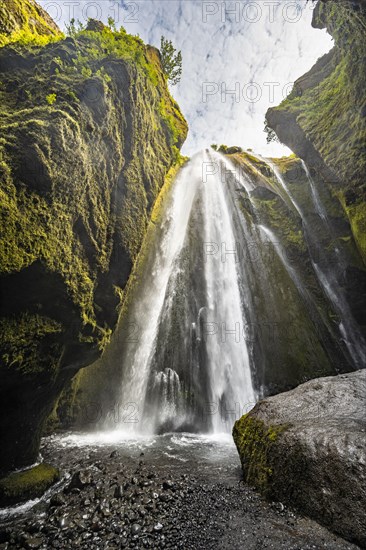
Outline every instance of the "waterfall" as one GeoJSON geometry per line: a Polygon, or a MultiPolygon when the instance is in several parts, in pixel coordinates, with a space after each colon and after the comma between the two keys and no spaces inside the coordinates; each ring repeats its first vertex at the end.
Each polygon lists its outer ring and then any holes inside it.
{"type": "MultiPolygon", "coordinates": [[[[223,161],[219,155],[202,152],[193,157],[181,171],[173,185],[165,205],[161,220],[153,232],[142,271],[138,275],[134,291],[125,315],[118,328],[114,344],[114,357],[118,359],[123,371],[119,406],[125,411],[132,410],[133,414],[126,415],[123,428],[134,432],[159,433],[166,431],[190,431],[217,432],[230,431],[235,420],[254,405],[256,398],[252,382],[250,359],[246,334],[245,299],[243,295],[243,267],[232,252],[236,241],[232,210],[233,206],[231,194],[235,192],[235,184],[232,190],[216,167],[223,161]],[[127,328],[131,328],[129,338],[124,337],[127,328]]],[[[109,421],[109,429],[114,423],[109,421]]]]}
{"type": "Polygon", "coordinates": [[[366,362],[366,343],[359,326],[353,317],[343,286],[343,273],[346,266],[346,259],[340,247],[334,244],[334,238],[331,223],[318,191],[305,162],[301,161],[302,167],[306,175],[310,191],[307,195],[311,198],[310,208],[302,208],[290,190],[287,182],[273,162],[268,159],[263,159],[270,167],[285,194],[285,201],[287,197],[301,218],[309,245],[309,251],[312,264],[320,285],[341,319],[339,329],[354,364],[355,368],[363,368],[366,362]],[[320,248],[319,243],[327,239],[331,245],[326,249],[320,248]],[[318,223],[314,226],[313,219],[314,212],[318,217],[318,223]]]}
{"type": "Polygon", "coordinates": [[[103,361],[112,366],[113,389],[106,398],[110,408],[111,394],[117,395],[117,402],[107,418],[103,417],[100,427],[104,429],[116,428],[129,433],[155,434],[177,431],[210,433],[230,432],[235,420],[252,408],[258,398],[296,385],[312,376],[333,374],[350,365],[351,356],[355,366],[363,366],[365,345],[357,323],[353,318],[341,282],[341,275],[346,262],[341,243],[334,244],[332,226],[320,194],[305,167],[307,178],[301,188],[302,199],[308,201],[304,206],[291,186],[272,162],[258,157],[272,169],[277,188],[251,175],[221,154],[206,151],[197,154],[183,167],[164,199],[159,221],[150,224],[142,255],[134,270],[118,327],[103,361]],[[266,202],[276,201],[277,216],[291,215],[303,241],[300,257],[292,258],[288,242],[282,240],[281,226],[273,225],[263,209],[266,202]],[[326,256],[317,255],[324,247],[326,256]]]}
{"type": "MultiPolygon", "coordinates": [[[[365,366],[366,362],[366,342],[361,332],[359,325],[355,320],[350,309],[342,284],[343,272],[346,266],[346,259],[340,246],[333,245],[331,252],[333,262],[313,263],[317,273],[325,292],[341,317],[340,329],[347,347],[356,367],[360,368],[365,366]]],[[[311,195],[314,206],[320,217],[322,222],[322,231],[329,236],[329,240],[332,241],[332,227],[325,208],[322,202],[314,181],[304,161],[302,161],[303,168],[307,176],[311,191],[311,195]]],[[[310,232],[310,224],[308,224],[308,229],[310,232]]]]}

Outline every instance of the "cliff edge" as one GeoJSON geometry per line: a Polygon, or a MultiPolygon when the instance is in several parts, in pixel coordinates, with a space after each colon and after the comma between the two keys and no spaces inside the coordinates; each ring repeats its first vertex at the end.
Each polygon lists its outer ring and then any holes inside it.
{"type": "MultiPolygon", "coordinates": [[[[2,137],[0,141],[1,213],[0,271],[1,283],[0,328],[1,333],[0,376],[0,426],[2,446],[0,473],[32,464],[37,457],[42,426],[62,389],[78,370],[94,362],[101,354],[115,326],[124,289],[143,240],[151,211],[169,170],[179,157],[179,149],[187,136],[187,124],[176,103],[169,93],[158,50],[144,44],[140,38],[129,35],[122,29],[116,32],[100,23],[91,21],[87,28],[65,39],[59,34],[57,40],[45,45],[32,41],[17,41],[0,48],[0,124],[2,137]]],[[[1,9],[1,20],[14,7],[14,20],[19,18],[18,8],[22,3],[22,15],[33,8],[41,18],[44,14],[35,2],[18,3],[14,0],[1,9]]],[[[57,33],[56,27],[46,16],[35,28],[49,28],[57,33]]]]}

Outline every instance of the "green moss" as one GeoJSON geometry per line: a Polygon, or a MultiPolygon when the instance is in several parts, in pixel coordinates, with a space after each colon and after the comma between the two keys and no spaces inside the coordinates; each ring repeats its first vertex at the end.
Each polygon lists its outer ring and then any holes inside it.
{"type": "Polygon", "coordinates": [[[59,471],[50,465],[44,463],[27,470],[13,473],[4,478],[0,479],[0,506],[5,507],[42,496],[45,491],[60,478],[59,471]]]}
{"type": "Polygon", "coordinates": [[[0,364],[2,368],[12,369],[25,375],[35,375],[41,373],[48,372],[53,378],[57,373],[58,363],[57,359],[61,352],[61,346],[57,342],[55,335],[62,333],[62,328],[60,324],[51,319],[37,315],[31,315],[26,313],[12,319],[0,318],[1,359],[0,364]],[[45,342],[47,342],[47,346],[45,349],[45,342]]]}
{"type": "Polygon", "coordinates": [[[178,158],[167,174],[165,178],[165,182],[157,198],[151,213],[151,222],[158,223],[161,218],[164,206],[169,192],[174,181],[178,173],[184,164],[188,161],[188,157],[184,157],[179,154],[178,158]]]}
{"type": "Polygon", "coordinates": [[[0,4],[0,47],[10,44],[16,43],[22,45],[27,45],[44,46],[50,43],[64,38],[64,36],[47,14],[35,2],[31,2],[27,0],[6,0],[0,4]]]}
{"type": "Polygon", "coordinates": [[[248,413],[235,422],[233,430],[233,436],[242,464],[245,481],[249,484],[254,486],[263,492],[264,494],[269,493],[273,472],[271,460],[271,452],[278,439],[289,426],[283,425],[266,426],[264,422],[255,418],[248,413]]]}
{"type": "Polygon", "coordinates": [[[354,238],[360,253],[366,263],[366,213],[365,202],[359,202],[355,204],[347,205],[343,195],[341,195],[341,199],[346,213],[349,219],[351,226],[354,238]]]}
{"type": "Polygon", "coordinates": [[[285,248],[289,249],[294,248],[299,256],[306,253],[307,249],[302,229],[300,224],[296,217],[289,212],[280,197],[276,197],[271,200],[258,199],[254,198],[253,201],[261,214],[268,224],[282,240],[285,248]]]}
{"type": "Polygon", "coordinates": [[[242,168],[252,181],[258,184],[265,185],[270,185],[269,175],[271,175],[271,171],[267,164],[263,161],[254,156],[247,152],[241,152],[228,155],[230,159],[237,167],[242,168]]]}
{"type": "Polygon", "coordinates": [[[53,105],[55,103],[57,99],[57,95],[55,94],[50,94],[46,96],[46,100],[49,105],[53,105]]]}
{"type": "Polygon", "coordinates": [[[179,143],[181,138],[181,127],[184,121],[180,112],[178,106],[174,101],[172,103],[171,101],[167,102],[166,98],[162,98],[160,102],[159,109],[161,117],[165,125],[165,127],[168,133],[170,143],[173,147],[179,143]],[[177,119],[181,123],[177,125],[177,119]]]}
{"type": "MultiPolygon", "coordinates": [[[[59,398],[48,420],[46,431],[53,431],[57,426],[68,427],[80,421],[85,423],[86,419],[81,415],[89,406],[102,401],[102,397],[106,394],[111,395],[115,389],[116,373],[105,368],[106,362],[97,361],[94,365],[81,370],[71,381],[59,398]]],[[[136,256],[133,268],[127,284],[123,291],[117,286],[115,290],[120,299],[119,314],[119,326],[127,316],[128,309],[135,294],[139,292],[139,282],[144,271],[155,227],[160,223],[167,202],[169,198],[172,185],[180,170],[189,159],[180,155],[177,161],[170,169],[166,176],[162,187],[151,211],[151,218],[143,238],[143,243],[136,256]]],[[[117,363],[113,362],[112,368],[119,368],[117,363]]]]}

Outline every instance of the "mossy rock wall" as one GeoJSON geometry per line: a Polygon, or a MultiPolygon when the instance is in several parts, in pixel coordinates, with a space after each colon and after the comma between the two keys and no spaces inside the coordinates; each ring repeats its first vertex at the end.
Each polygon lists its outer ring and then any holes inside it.
{"type": "Polygon", "coordinates": [[[366,18],[366,5],[362,2],[320,0],[314,11],[313,26],[317,28],[326,28],[335,39],[335,47],[318,61],[311,70],[297,81],[291,94],[277,107],[269,109],[266,116],[268,125],[276,132],[280,140],[306,161],[315,174],[322,176],[332,192],[337,196],[349,219],[357,245],[365,262],[366,258],[366,185],[365,181],[366,159],[365,143],[366,139],[366,107],[364,91],[365,86],[366,56],[364,45],[366,18]]]}
{"type": "MultiPolygon", "coordinates": [[[[344,247],[348,264],[357,273],[362,273],[363,264],[353,239],[351,230],[339,201],[325,194],[324,200],[332,216],[329,221],[338,229],[326,235],[322,234],[322,225],[316,225],[319,217],[312,202],[310,184],[300,159],[294,155],[267,162],[249,152],[237,152],[227,156],[235,165],[237,174],[247,181],[247,192],[242,186],[237,189],[237,201],[245,221],[237,238],[244,251],[242,260],[246,266],[247,280],[244,284],[250,289],[246,314],[251,327],[248,340],[252,355],[252,370],[255,386],[259,395],[271,395],[290,389],[312,378],[353,370],[352,361],[339,330],[340,316],[325,294],[312,262],[321,265],[328,260],[334,247],[344,247]],[[311,226],[314,230],[315,238],[309,239],[303,219],[278,180],[271,166],[271,161],[278,170],[293,197],[302,208],[307,210],[307,219],[311,219],[311,226]],[[266,228],[272,232],[272,238],[265,232],[266,228]]],[[[321,179],[316,184],[325,186],[321,179]]]]}
{"type": "Polygon", "coordinates": [[[145,234],[151,211],[170,167],[176,162],[179,150],[187,135],[187,123],[169,93],[158,51],[122,31],[114,33],[102,26],[100,32],[84,31],[77,36],[39,47],[16,43],[0,48],[0,111],[1,235],[0,248],[1,304],[0,317],[1,343],[0,387],[2,447],[0,472],[35,462],[42,425],[63,387],[79,369],[93,363],[102,353],[116,324],[121,297],[145,234]]]}
{"type": "Polygon", "coordinates": [[[58,429],[94,429],[104,423],[110,414],[113,417],[118,408],[123,371],[121,363],[121,348],[130,336],[134,337],[134,326],[128,321],[128,310],[131,303],[139,293],[141,288],[150,272],[151,267],[148,263],[150,248],[157,242],[156,231],[161,231],[159,223],[167,201],[169,201],[174,181],[181,168],[188,159],[181,156],[168,172],[165,182],[155,203],[143,243],[126,286],[121,300],[118,326],[102,356],[92,365],[79,371],[67,384],[58,399],[45,425],[45,434],[58,429]]]}
{"type": "Polygon", "coordinates": [[[10,43],[17,42],[35,43],[35,42],[44,44],[59,39],[63,36],[59,28],[45,10],[33,0],[3,0],[0,5],[0,46],[10,43]]]}

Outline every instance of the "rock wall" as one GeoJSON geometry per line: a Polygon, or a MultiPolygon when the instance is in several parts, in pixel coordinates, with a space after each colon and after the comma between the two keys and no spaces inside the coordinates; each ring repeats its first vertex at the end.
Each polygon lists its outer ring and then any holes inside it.
{"type": "Polygon", "coordinates": [[[0,6],[0,47],[8,43],[19,42],[41,43],[45,44],[61,37],[62,35],[61,31],[46,11],[33,0],[4,0],[0,6]]]}
{"type": "Polygon", "coordinates": [[[101,25],[93,25],[73,38],[62,39],[44,46],[16,43],[0,48],[1,139],[0,143],[1,203],[1,221],[2,231],[0,248],[1,298],[0,317],[1,345],[0,366],[0,425],[2,445],[0,473],[35,462],[37,456],[42,426],[62,389],[78,370],[94,362],[103,351],[115,326],[124,289],[144,236],[151,211],[169,169],[177,160],[187,133],[187,125],[177,105],[169,94],[158,51],[122,30],[116,33],[101,25]]]}
{"type": "Polygon", "coordinates": [[[317,185],[318,192],[333,202],[325,206],[334,226],[335,237],[345,239],[350,229],[362,260],[355,263],[351,257],[343,266],[343,278],[342,285],[347,296],[351,314],[357,321],[363,333],[366,334],[366,272],[365,268],[366,254],[366,186],[364,177],[366,165],[366,106],[364,94],[366,59],[364,45],[366,22],[366,6],[364,2],[354,2],[346,1],[339,3],[332,0],[325,1],[321,0],[314,11],[313,26],[317,28],[326,28],[334,37],[335,47],[318,61],[311,70],[297,81],[291,94],[277,107],[269,109],[266,116],[268,126],[275,131],[279,139],[305,160],[317,185]]]}
{"type": "MultiPolygon", "coordinates": [[[[250,182],[248,191],[238,185],[238,200],[251,235],[244,235],[240,243],[248,248],[241,260],[246,262],[246,270],[249,275],[250,300],[247,305],[251,328],[250,346],[253,350],[252,365],[256,388],[260,396],[269,395],[288,390],[311,378],[345,372],[356,368],[341,335],[339,328],[342,318],[325,293],[315,266],[329,265],[332,272],[336,272],[335,264],[341,256],[357,273],[363,269],[363,263],[341,206],[336,198],[323,193],[321,198],[330,214],[326,221],[320,220],[312,196],[311,184],[300,159],[294,155],[266,161],[248,152],[231,152],[234,148],[227,150],[227,158],[231,160],[236,168],[236,174],[250,182]],[[285,191],[273,169],[277,170],[287,187],[285,191]],[[306,214],[303,218],[292,201],[306,214]],[[323,235],[324,225],[332,228],[323,235]],[[272,236],[263,233],[263,228],[270,230],[272,236]]],[[[324,185],[323,180],[319,178],[313,183],[318,186],[324,185]]],[[[358,320],[362,320],[363,313],[360,308],[358,320]]]]}
{"type": "Polygon", "coordinates": [[[278,138],[309,164],[313,173],[321,175],[333,194],[337,196],[345,211],[350,223],[361,254],[366,260],[366,188],[364,176],[366,167],[366,106],[364,93],[366,62],[364,43],[366,30],[366,2],[320,0],[315,9],[312,23],[315,28],[326,28],[335,39],[335,47],[318,61],[311,70],[297,81],[291,94],[277,107],[269,109],[266,115],[267,124],[276,132],[278,138]]]}

